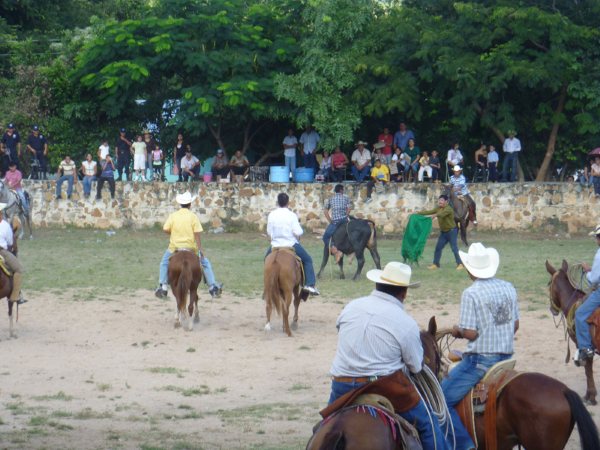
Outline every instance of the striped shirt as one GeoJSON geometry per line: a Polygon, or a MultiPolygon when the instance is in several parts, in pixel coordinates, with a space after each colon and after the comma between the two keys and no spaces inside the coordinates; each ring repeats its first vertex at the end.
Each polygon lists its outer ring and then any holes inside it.
{"type": "Polygon", "coordinates": [[[423,351],[418,327],[414,319],[405,312],[403,304],[394,297],[374,289],[369,296],[351,301],[343,310],[337,320],[338,336],[338,345],[330,372],[334,376],[360,377],[388,375],[398,370],[408,371],[416,373],[422,369],[423,351]]]}
{"type": "Polygon", "coordinates": [[[459,328],[478,331],[478,337],[473,341],[469,341],[467,348],[467,353],[489,354],[513,354],[514,326],[519,317],[517,293],[514,287],[511,283],[495,278],[489,279],[476,279],[471,286],[464,290],[461,301],[459,328]]]}
{"type": "Polygon", "coordinates": [[[341,193],[336,193],[325,202],[325,210],[331,210],[331,218],[333,223],[337,223],[344,220],[348,217],[348,212],[352,207],[352,203],[350,199],[345,195],[341,193]]]}
{"type": "Polygon", "coordinates": [[[468,190],[466,182],[466,178],[462,174],[458,176],[454,175],[450,177],[449,181],[455,191],[459,194],[464,196],[469,194],[469,190],[468,190]]]}

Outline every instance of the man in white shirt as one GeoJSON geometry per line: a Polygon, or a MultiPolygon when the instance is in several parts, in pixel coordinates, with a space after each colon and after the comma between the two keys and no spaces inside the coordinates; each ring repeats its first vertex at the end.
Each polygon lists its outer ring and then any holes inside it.
{"type": "Polygon", "coordinates": [[[284,156],[285,161],[285,165],[287,168],[287,172],[290,173],[291,171],[292,179],[294,179],[296,167],[296,152],[298,144],[298,141],[294,134],[294,130],[290,128],[287,135],[283,140],[284,156]]]}
{"type": "Polygon", "coordinates": [[[502,181],[507,182],[509,181],[514,182],[517,176],[518,160],[518,156],[521,149],[521,145],[520,140],[515,137],[516,133],[513,129],[508,131],[509,138],[505,139],[503,146],[503,150],[505,154],[503,165],[502,177],[502,181]],[[510,175],[508,174],[510,169],[510,175]]]}
{"type": "Polygon", "coordinates": [[[274,210],[269,214],[267,222],[267,233],[271,240],[271,245],[268,250],[266,255],[271,253],[272,248],[283,247],[294,248],[296,254],[302,261],[304,267],[305,279],[305,285],[303,289],[312,295],[318,295],[321,293],[315,288],[316,279],[312,259],[311,257],[299,243],[298,239],[303,233],[297,215],[288,208],[289,200],[288,194],[280,193],[277,198],[278,208],[274,210]]]}
{"type": "Polygon", "coordinates": [[[22,275],[24,269],[22,265],[15,255],[11,252],[14,240],[13,231],[8,221],[3,218],[3,210],[7,207],[7,203],[0,203],[0,256],[2,256],[9,270],[13,272],[12,281],[12,290],[8,300],[12,302],[17,302],[20,304],[26,302],[21,298],[22,275]]]}
{"type": "Polygon", "coordinates": [[[186,148],[186,154],[181,160],[181,166],[180,168],[182,173],[183,181],[186,182],[191,178],[192,181],[199,176],[200,162],[196,157],[192,155],[192,152],[190,148],[186,148]]]}
{"type": "MultiPolygon", "coordinates": [[[[390,399],[398,413],[417,428],[424,448],[430,450],[446,448],[444,438],[437,420],[431,421],[432,414],[406,377],[411,373],[416,374],[422,370],[423,362],[423,350],[418,326],[413,318],[405,311],[404,304],[409,288],[419,287],[419,283],[411,283],[411,267],[399,262],[389,262],[383,270],[374,269],[367,272],[367,278],[375,283],[375,289],[367,296],[353,300],[346,305],[337,320],[338,342],[336,353],[330,372],[332,376],[330,404],[347,393],[387,376],[396,383],[406,381],[406,394],[404,399],[390,399]]],[[[376,382],[372,387],[372,393],[377,393],[376,382]]]]}
{"type": "Polygon", "coordinates": [[[101,144],[98,149],[98,156],[100,160],[101,161],[105,160],[107,155],[109,154],[110,148],[109,143],[108,145],[108,140],[103,140],[101,144]]]}
{"type": "Polygon", "coordinates": [[[447,166],[446,166],[448,177],[452,174],[454,167],[458,165],[462,165],[463,161],[463,156],[461,152],[459,147],[459,143],[454,143],[453,147],[448,151],[447,159],[446,162],[447,166]]]}
{"type": "Polygon", "coordinates": [[[318,144],[320,140],[319,134],[309,125],[307,125],[305,130],[302,134],[299,141],[302,146],[304,162],[304,166],[307,168],[316,168],[316,152],[318,144]]]}
{"type": "Polygon", "coordinates": [[[352,154],[351,159],[352,165],[352,172],[353,176],[358,183],[362,182],[365,178],[369,178],[371,170],[371,154],[369,150],[365,148],[366,142],[359,141],[355,150],[352,154]]]}
{"type": "Polygon", "coordinates": [[[84,197],[88,198],[91,193],[91,185],[93,181],[96,181],[97,167],[97,163],[92,158],[92,156],[89,152],[86,156],[86,160],[82,162],[81,171],[83,175],[83,185],[84,197]]]}

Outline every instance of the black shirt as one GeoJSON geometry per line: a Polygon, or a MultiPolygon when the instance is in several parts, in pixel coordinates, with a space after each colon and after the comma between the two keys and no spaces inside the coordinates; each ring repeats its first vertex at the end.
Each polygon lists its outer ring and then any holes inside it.
{"type": "MultiPolygon", "coordinates": [[[[126,142],[122,140],[120,134],[116,142],[117,156],[121,158],[128,158],[131,156],[130,149],[130,145],[126,142]]],[[[127,139],[126,135],[125,138],[127,139]]]]}
{"type": "Polygon", "coordinates": [[[44,147],[47,142],[45,138],[42,134],[38,134],[38,136],[37,137],[32,134],[34,133],[30,134],[28,138],[27,145],[31,147],[39,154],[44,152],[44,147]]]}
{"type": "Polygon", "coordinates": [[[13,131],[12,135],[10,135],[6,132],[3,136],[1,141],[10,151],[11,160],[12,159],[16,160],[17,156],[17,145],[20,141],[20,137],[17,131],[13,131]]]}

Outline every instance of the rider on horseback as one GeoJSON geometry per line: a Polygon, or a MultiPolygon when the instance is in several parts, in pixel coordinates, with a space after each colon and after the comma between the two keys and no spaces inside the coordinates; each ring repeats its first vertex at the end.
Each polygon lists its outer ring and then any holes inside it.
{"type": "Polygon", "coordinates": [[[176,200],[182,208],[169,216],[163,227],[163,231],[170,235],[170,243],[168,249],[166,250],[160,263],[159,276],[159,285],[155,292],[155,296],[162,299],[166,297],[168,292],[168,272],[169,256],[178,249],[188,249],[193,250],[198,253],[206,281],[210,288],[209,292],[213,297],[221,294],[222,285],[216,282],[211,263],[204,255],[202,250],[200,234],[203,230],[197,215],[190,211],[191,204],[196,197],[191,195],[189,191],[176,196],[176,200]]]}
{"type": "Polygon", "coordinates": [[[9,163],[9,169],[5,175],[5,180],[9,188],[15,191],[18,195],[21,201],[25,214],[28,214],[29,207],[29,203],[27,199],[27,196],[24,191],[21,184],[22,178],[22,174],[17,168],[17,164],[14,160],[9,163]]]}
{"type": "Polygon", "coordinates": [[[303,247],[299,244],[298,239],[303,233],[302,227],[300,226],[297,215],[288,208],[289,199],[288,195],[284,193],[280,193],[277,198],[278,208],[271,212],[268,217],[267,224],[267,233],[271,240],[271,245],[266,254],[268,257],[273,247],[293,247],[297,255],[301,260],[304,267],[306,281],[303,290],[313,295],[321,295],[315,286],[316,280],[312,259],[303,247]]]}
{"type": "MultiPolygon", "coordinates": [[[[600,283],[600,248],[596,253],[591,267],[586,263],[582,263],[582,267],[586,274],[587,281],[596,288],[588,297],[577,310],[575,314],[575,326],[578,349],[574,359],[578,366],[587,359],[593,359],[594,353],[589,327],[587,320],[591,315],[600,305],[600,289],[597,288],[600,283]]],[[[600,224],[588,235],[595,236],[596,244],[600,247],[600,224]]]]}
{"type": "MultiPolygon", "coordinates": [[[[336,193],[325,202],[325,207],[324,214],[329,223],[322,237],[325,247],[329,247],[331,238],[340,223],[347,222],[349,219],[349,213],[352,208],[352,201],[344,193],[344,186],[341,184],[336,184],[334,191],[336,193]]],[[[336,248],[334,244],[330,248],[331,254],[335,256],[336,262],[340,260],[343,255],[343,253],[336,248]]]]}
{"type": "Polygon", "coordinates": [[[450,410],[455,431],[457,450],[474,449],[474,443],[462,423],[455,408],[465,396],[484,376],[487,370],[498,362],[511,358],[514,345],[514,336],[519,326],[519,316],[517,294],[512,284],[494,277],[499,265],[499,254],[494,248],[485,248],[481,243],[472,243],[467,253],[460,251],[460,258],[474,283],[462,293],[460,319],[459,324],[453,327],[452,337],[468,339],[467,351],[463,354],[462,361],[453,369],[442,383],[442,388],[450,410]]]}
{"type": "Polygon", "coordinates": [[[452,187],[453,191],[460,197],[464,198],[468,205],[469,215],[469,219],[474,223],[472,224],[477,225],[476,214],[476,205],[474,200],[471,196],[469,191],[467,187],[466,179],[462,173],[462,169],[459,165],[455,165],[453,169],[453,175],[449,178],[449,182],[452,187]]]}
{"type": "Polygon", "coordinates": [[[22,265],[15,255],[11,252],[14,240],[13,231],[8,221],[3,219],[3,210],[7,207],[7,203],[0,203],[0,255],[4,260],[5,264],[12,273],[12,290],[9,297],[9,301],[18,303],[19,305],[27,301],[21,297],[22,275],[24,269],[22,265]]]}

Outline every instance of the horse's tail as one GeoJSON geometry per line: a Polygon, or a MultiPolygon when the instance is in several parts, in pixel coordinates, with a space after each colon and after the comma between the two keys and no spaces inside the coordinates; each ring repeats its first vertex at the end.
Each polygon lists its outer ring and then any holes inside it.
{"type": "Polygon", "coordinates": [[[273,257],[270,261],[270,266],[265,267],[264,284],[264,289],[265,301],[275,309],[278,315],[285,313],[286,305],[282,298],[279,280],[280,271],[282,270],[281,265],[277,260],[277,254],[272,253],[273,257]]]}
{"type": "Polygon", "coordinates": [[[600,439],[598,434],[598,430],[594,421],[577,393],[569,389],[563,393],[567,400],[570,406],[572,416],[577,426],[579,432],[581,445],[583,450],[593,450],[600,449],[600,439]]]}
{"type": "Polygon", "coordinates": [[[178,303],[178,311],[184,311],[187,304],[187,295],[189,291],[192,279],[192,271],[189,265],[189,262],[184,258],[181,265],[181,269],[179,275],[176,287],[177,292],[175,293],[178,303]]]}

